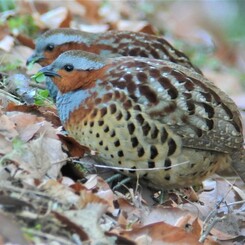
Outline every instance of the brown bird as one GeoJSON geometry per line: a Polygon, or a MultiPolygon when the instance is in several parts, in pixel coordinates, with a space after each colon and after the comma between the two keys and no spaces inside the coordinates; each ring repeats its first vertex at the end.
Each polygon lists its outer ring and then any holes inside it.
{"type": "Polygon", "coordinates": [[[56,84],[61,93],[57,101],[57,106],[61,120],[68,133],[80,143],[98,152],[97,159],[105,164],[121,168],[123,173],[134,177],[138,176],[150,186],[159,189],[165,189],[188,186],[199,183],[217,170],[231,163],[240,176],[245,180],[245,167],[242,130],[242,126],[238,109],[232,100],[212,83],[200,75],[182,66],[166,61],[152,59],[131,57],[106,58],[82,51],[67,51],[59,56],[52,64],[40,70],[56,84]]]}
{"type": "MultiPolygon", "coordinates": [[[[139,32],[119,31],[107,31],[109,32],[95,34],[67,28],[56,29],[47,31],[36,40],[36,46],[33,55],[27,60],[27,64],[34,61],[39,63],[40,65],[45,66],[51,64],[62,52],[70,50],[82,50],[98,54],[105,57],[112,56],[131,56],[146,57],[170,61],[184,66],[196,71],[196,72],[201,73],[201,71],[191,63],[187,56],[174,48],[162,37],[147,34],[139,32]]],[[[47,83],[47,87],[50,91],[50,95],[55,99],[57,95],[57,89],[48,79],[47,83]]]]}

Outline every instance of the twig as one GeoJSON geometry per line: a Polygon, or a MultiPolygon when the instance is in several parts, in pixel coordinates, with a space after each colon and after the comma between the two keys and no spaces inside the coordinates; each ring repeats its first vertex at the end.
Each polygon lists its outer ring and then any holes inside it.
{"type": "Polygon", "coordinates": [[[29,82],[29,85],[32,87],[42,89],[46,89],[46,85],[37,83],[35,82],[29,82]]]}
{"type": "Polygon", "coordinates": [[[199,241],[201,243],[203,243],[216,223],[220,222],[228,217],[226,215],[222,217],[213,217],[216,216],[218,212],[218,208],[214,210],[213,210],[206,219],[204,223],[201,235],[199,241]]]}
{"type": "MultiPolygon", "coordinates": [[[[132,171],[132,169],[133,168],[119,167],[112,166],[106,165],[99,165],[95,164],[94,166],[98,168],[104,168],[118,170],[125,170],[132,171]]],[[[165,170],[170,168],[168,167],[160,167],[156,168],[139,168],[133,169],[133,171],[152,171],[165,170]]],[[[172,165],[171,164],[171,168],[177,167],[183,165],[185,165],[189,163],[189,161],[186,161],[184,162],[172,165]]]]}
{"type": "MultiPolygon", "coordinates": [[[[58,235],[47,234],[49,233],[44,233],[40,231],[35,230],[28,228],[29,229],[23,228],[22,230],[26,233],[37,236],[41,237],[50,241],[51,243],[51,241],[55,241],[62,244],[69,245],[74,245],[74,243],[67,239],[60,237],[56,236],[58,235]]],[[[89,242],[83,241],[83,245],[89,244],[89,242]]]]}

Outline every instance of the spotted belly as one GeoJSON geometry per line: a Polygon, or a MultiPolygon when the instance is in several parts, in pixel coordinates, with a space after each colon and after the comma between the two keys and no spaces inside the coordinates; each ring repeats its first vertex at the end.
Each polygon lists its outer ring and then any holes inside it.
{"type": "Polygon", "coordinates": [[[181,138],[172,132],[167,126],[152,120],[139,108],[133,108],[128,110],[124,110],[117,104],[113,103],[105,107],[97,108],[86,115],[83,119],[70,116],[73,119],[67,123],[66,128],[71,135],[82,144],[97,152],[97,159],[107,165],[118,167],[123,174],[140,178],[150,186],[157,189],[166,189],[187,186],[198,183],[214,172],[222,164],[229,161],[228,156],[224,154],[208,151],[189,149],[182,146],[181,138]]]}

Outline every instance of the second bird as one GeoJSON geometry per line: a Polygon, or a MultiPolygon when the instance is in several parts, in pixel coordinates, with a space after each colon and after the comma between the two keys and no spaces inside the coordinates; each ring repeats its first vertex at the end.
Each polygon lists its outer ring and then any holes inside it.
{"type": "MultiPolygon", "coordinates": [[[[193,65],[185,54],[176,49],[166,41],[163,37],[159,36],[151,35],[139,32],[119,31],[110,31],[103,33],[97,33],[99,34],[85,32],[68,28],[60,28],[47,31],[36,40],[36,46],[33,55],[28,59],[27,64],[31,62],[36,62],[43,66],[49,65],[63,52],[70,50],[82,50],[100,55],[105,57],[112,56],[130,56],[145,57],[171,61],[172,62],[186,67],[199,73],[202,73],[198,68],[193,65]]],[[[57,88],[47,79],[47,88],[49,89],[51,97],[55,100],[57,95],[57,88]]]]}

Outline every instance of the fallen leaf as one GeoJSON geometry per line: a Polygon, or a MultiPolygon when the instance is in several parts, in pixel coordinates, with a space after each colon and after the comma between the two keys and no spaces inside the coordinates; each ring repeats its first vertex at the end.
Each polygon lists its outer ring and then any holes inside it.
{"type": "Polygon", "coordinates": [[[87,147],[79,144],[74,138],[60,134],[58,134],[58,136],[62,143],[67,147],[67,151],[69,155],[69,156],[74,157],[83,157],[86,152],[90,152],[90,149],[87,147]]]}
{"type": "Polygon", "coordinates": [[[43,117],[44,118],[49,122],[50,122],[56,127],[60,127],[61,125],[60,118],[59,120],[58,114],[56,108],[40,106],[32,105],[17,105],[13,103],[9,103],[7,107],[6,108],[7,111],[16,111],[21,112],[30,113],[39,117],[43,117]]]}
{"type": "Polygon", "coordinates": [[[160,222],[152,224],[142,227],[133,229],[130,231],[124,231],[120,232],[120,235],[125,236],[125,237],[130,239],[135,240],[143,236],[150,241],[150,243],[154,245],[167,244],[171,245],[172,244],[180,245],[184,244],[193,245],[200,245],[202,244],[198,242],[198,237],[188,232],[187,232],[183,229],[178,227],[172,226],[163,222],[160,222]]]}
{"type": "Polygon", "coordinates": [[[53,9],[46,13],[40,16],[40,21],[47,27],[51,29],[57,28],[60,27],[61,23],[65,21],[67,17],[68,19],[68,9],[65,7],[59,7],[54,9],[53,9]]]}
{"type": "Polygon", "coordinates": [[[105,214],[107,207],[108,206],[101,203],[91,202],[86,205],[85,208],[77,210],[72,210],[66,211],[65,210],[64,215],[73,222],[78,225],[81,226],[88,235],[92,244],[113,244],[116,239],[116,237],[110,236],[111,237],[106,236],[100,224],[100,220],[103,214],[105,214]]]}
{"type": "Polygon", "coordinates": [[[35,44],[33,40],[34,39],[32,39],[29,37],[22,34],[18,34],[15,38],[23,45],[28,47],[32,49],[35,49],[35,44]]]}
{"type": "Polygon", "coordinates": [[[45,176],[49,176],[49,178],[57,178],[60,172],[61,167],[65,164],[67,156],[62,150],[61,146],[61,142],[56,139],[45,137],[40,137],[36,139],[24,144],[19,145],[7,158],[17,163],[19,168],[23,170],[23,171],[16,174],[16,178],[17,177],[24,179],[26,178],[27,172],[29,177],[37,179],[41,179],[45,177],[45,176]]]}
{"type": "Polygon", "coordinates": [[[78,3],[84,6],[86,10],[85,14],[85,18],[92,23],[97,23],[101,20],[101,16],[99,14],[99,9],[101,4],[101,0],[94,0],[92,1],[88,0],[76,0],[78,3]]]}
{"type": "Polygon", "coordinates": [[[4,37],[0,42],[0,49],[1,49],[7,52],[10,52],[14,45],[14,38],[12,36],[8,35],[4,37]]]}

